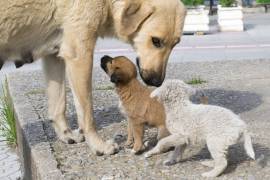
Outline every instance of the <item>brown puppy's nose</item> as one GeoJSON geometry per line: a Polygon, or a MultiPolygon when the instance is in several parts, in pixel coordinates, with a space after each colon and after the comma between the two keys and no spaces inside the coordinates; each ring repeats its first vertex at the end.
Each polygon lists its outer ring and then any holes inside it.
{"type": "Polygon", "coordinates": [[[109,56],[106,55],[102,57],[101,60],[101,64],[100,64],[102,68],[106,73],[107,71],[107,63],[112,61],[113,58],[109,56]]]}

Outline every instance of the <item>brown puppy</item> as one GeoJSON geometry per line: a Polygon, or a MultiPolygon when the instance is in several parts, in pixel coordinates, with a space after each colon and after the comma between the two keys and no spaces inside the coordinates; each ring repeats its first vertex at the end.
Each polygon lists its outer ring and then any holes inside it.
{"type": "Polygon", "coordinates": [[[104,56],[101,60],[101,66],[108,75],[110,79],[116,86],[116,91],[119,96],[120,100],[120,108],[127,117],[128,119],[128,136],[127,140],[126,145],[130,147],[133,146],[132,153],[137,153],[143,149],[143,143],[144,125],[147,124],[158,128],[158,140],[168,135],[168,132],[165,125],[165,113],[163,105],[155,99],[150,98],[151,90],[142,84],[137,80],[137,73],[135,65],[131,61],[125,57],[121,56],[113,58],[108,56],[104,56]]]}

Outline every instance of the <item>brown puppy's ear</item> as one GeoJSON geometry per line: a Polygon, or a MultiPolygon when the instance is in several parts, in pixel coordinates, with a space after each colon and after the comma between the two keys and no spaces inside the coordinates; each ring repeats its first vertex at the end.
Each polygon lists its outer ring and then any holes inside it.
{"type": "Polygon", "coordinates": [[[107,63],[112,61],[113,58],[109,56],[106,55],[101,58],[101,62],[100,65],[103,70],[107,73],[108,69],[107,68],[107,63]]]}
{"type": "Polygon", "coordinates": [[[128,36],[135,32],[136,32],[139,27],[154,11],[154,7],[147,3],[143,0],[126,0],[124,9],[122,13],[121,20],[121,28],[120,30],[122,34],[128,36]]]}
{"type": "Polygon", "coordinates": [[[4,63],[3,60],[2,62],[0,58],[0,71],[4,63]]]}

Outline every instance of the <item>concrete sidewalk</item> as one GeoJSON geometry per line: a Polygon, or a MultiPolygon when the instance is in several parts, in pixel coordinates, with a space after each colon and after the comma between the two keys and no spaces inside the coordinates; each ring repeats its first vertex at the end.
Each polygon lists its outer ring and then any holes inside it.
{"type": "Polygon", "coordinates": [[[7,145],[5,140],[1,137],[0,138],[0,179],[3,180],[19,180],[21,176],[20,166],[19,159],[14,149],[12,149],[7,145]]]}
{"type": "MultiPolygon", "coordinates": [[[[120,152],[115,155],[98,157],[91,152],[86,143],[75,144],[71,145],[64,144],[57,139],[47,117],[47,107],[44,82],[41,73],[37,71],[29,72],[19,72],[11,75],[9,79],[10,91],[15,107],[19,127],[21,155],[26,171],[26,177],[33,176],[42,179],[115,179],[119,180],[134,179],[203,179],[200,174],[210,169],[203,166],[198,162],[211,157],[206,148],[193,147],[186,151],[183,162],[169,167],[162,165],[168,153],[162,154],[146,160],[142,155],[136,156],[131,154],[123,145],[127,135],[126,128],[126,120],[118,111],[118,101],[115,92],[111,90],[109,79],[99,68],[95,68],[93,92],[94,106],[94,115],[99,132],[104,139],[111,139],[113,136],[120,146],[120,152]]],[[[229,165],[225,172],[219,179],[248,179],[253,180],[270,179],[270,106],[270,60],[255,60],[253,61],[232,61],[204,62],[170,63],[168,67],[168,78],[176,78],[188,80],[194,77],[199,77],[208,82],[194,87],[204,91],[209,98],[209,103],[226,107],[239,114],[248,125],[252,133],[254,149],[259,162],[250,160],[246,155],[241,143],[235,145],[230,148],[228,157],[229,165]]],[[[76,127],[76,115],[70,89],[68,89],[68,97],[67,116],[72,127],[76,127]]],[[[145,139],[153,139],[156,135],[155,129],[146,129],[145,139]]],[[[194,101],[198,101],[199,95],[195,95],[194,101]]]]}

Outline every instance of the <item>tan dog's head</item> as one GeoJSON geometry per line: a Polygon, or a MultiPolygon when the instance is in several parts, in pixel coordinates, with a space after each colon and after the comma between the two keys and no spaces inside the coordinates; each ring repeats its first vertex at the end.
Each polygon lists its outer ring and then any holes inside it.
{"type": "Polygon", "coordinates": [[[141,77],[147,85],[160,86],[165,78],[167,61],[174,46],[180,41],[185,17],[186,11],[183,4],[180,0],[115,0],[113,4],[113,10],[114,22],[117,35],[119,38],[128,42],[132,45],[138,54],[137,63],[141,77]]]}
{"type": "Polygon", "coordinates": [[[110,78],[111,82],[115,83],[116,85],[121,84],[126,84],[130,82],[133,79],[137,77],[137,73],[135,65],[128,59],[125,57],[124,56],[120,56],[113,58],[109,56],[105,56],[101,58],[101,66],[102,68],[107,74],[110,78]]]}

